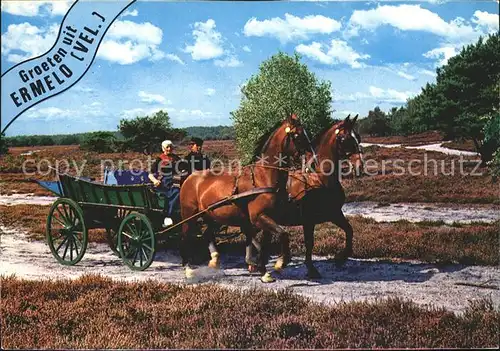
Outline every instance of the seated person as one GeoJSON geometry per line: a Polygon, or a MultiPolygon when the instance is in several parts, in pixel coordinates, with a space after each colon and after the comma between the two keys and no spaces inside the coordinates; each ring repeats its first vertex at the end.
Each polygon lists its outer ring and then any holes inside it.
{"type": "Polygon", "coordinates": [[[163,226],[166,227],[173,224],[172,216],[174,215],[174,211],[179,208],[179,198],[180,192],[179,188],[173,186],[173,177],[177,167],[177,163],[180,161],[180,157],[173,153],[173,144],[170,140],[166,140],[161,143],[163,153],[156,159],[152,166],[148,177],[157,189],[157,191],[166,195],[165,204],[165,211],[166,217],[163,226]]]}
{"type": "Polygon", "coordinates": [[[202,153],[203,140],[194,136],[189,144],[190,151],[188,155],[183,159],[183,167],[185,171],[186,171],[188,175],[196,171],[204,170],[210,168],[211,164],[210,160],[207,156],[202,153]]]}

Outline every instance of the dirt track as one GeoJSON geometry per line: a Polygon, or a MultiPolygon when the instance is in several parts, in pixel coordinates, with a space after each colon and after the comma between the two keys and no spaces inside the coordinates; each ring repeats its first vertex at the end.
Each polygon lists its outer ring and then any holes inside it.
{"type": "MultiPolygon", "coordinates": [[[[197,270],[198,280],[187,283],[199,283],[214,282],[233,289],[247,289],[255,286],[270,289],[279,289],[288,288],[315,301],[332,304],[342,301],[360,301],[399,296],[423,305],[430,304],[460,313],[467,305],[469,300],[485,297],[491,297],[495,305],[500,307],[500,270],[496,267],[487,267],[454,265],[440,266],[415,262],[395,262],[375,260],[362,260],[352,259],[342,268],[338,269],[326,258],[317,258],[317,267],[324,277],[317,281],[309,281],[305,279],[306,271],[301,258],[296,258],[275,283],[267,284],[261,283],[257,276],[250,276],[247,272],[242,257],[222,256],[222,269],[215,272],[203,266],[197,270]]],[[[83,260],[75,266],[71,267],[62,266],[54,259],[45,243],[27,240],[26,233],[10,228],[0,227],[2,232],[0,245],[2,257],[0,274],[7,275],[14,274],[19,277],[36,280],[42,279],[75,278],[88,273],[100,274],[119,280],[144,280],[151,279],[173,283],[186,283],[178,254],[174,252],[160,252],[151,267],[143,272],[133,272],[123,265],[118,257],[114,256],[106,245],[91,243],[83,260]]]]}

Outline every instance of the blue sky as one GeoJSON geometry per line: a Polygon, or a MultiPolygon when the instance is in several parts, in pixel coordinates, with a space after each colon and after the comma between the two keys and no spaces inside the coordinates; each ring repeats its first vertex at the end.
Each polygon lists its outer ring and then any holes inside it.
{"type": "MultiPolygon", "coordinates": [[[[457,53],[462,46],[476,41],[479,36],[498,30],[498,1],[447,2],[442,0],[402,2],[389,1],[271,2],[135,2],[110,28],[88,73],[71,89],[32,108],[15,121],[7,131],[7,135],[71,133],[101,130],[115,130],[120,119],[149,114],[160,109],[167,110],[175,127],[199,125],[231,125],[230,112],[238,107],[240,99],[239,88],[253,74],[257,73],[259,64],[280,50],[288,53],[299,52],[303,60],[318,77],[332,82],[334,117],[342,117],[349,113],[359,113],[362,117],[377,105],[386,110],[404,104],[407,98],[418,93],[423,85],[434,80],[435,68],[457,53]]],[[[20,61],[42,54],[54,44],[62,18],[72,1],[3,1],[2,6],[2,36],[1,69],[2,73],[20,61]]]]}

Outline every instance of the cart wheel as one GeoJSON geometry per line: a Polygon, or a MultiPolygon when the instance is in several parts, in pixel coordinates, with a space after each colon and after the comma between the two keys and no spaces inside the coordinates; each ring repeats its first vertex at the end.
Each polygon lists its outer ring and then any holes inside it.
{"type": "Polygon", "coordinates": [[[115,228],[109,228],[111,227],[106,228],[106,232],[107,242],[113,253],[120,257],[120,254],[118,248],[118,237],[117,233],[118,233],[119,226],[123,220],[127,215],[131,213],[131,211],[129,210],[121,209],[121,208],[117,210],[116,217],[117,224],[115,228]]]}
{"type": "Polygon", "coordinates": [[[52,253],[59,263],[66,265],[73,265],[79,262],[85,254],[88,242],[88,235],[83,216],[83,211],[79,205],[73,200],[65,198],[60,198],[51,206],[47,220],[46,236],[49,247],[52,253]]]}
{"type": "Polygon", "coordinates": [[[155,255],[155,249],[156,243],[154,233],[150,221],[144,214],[138,213],[131,213],[124,218],[118,230],[118,249],[123,262],[132,269],[141,271],[147,269],[151,264],[155,255]]]}

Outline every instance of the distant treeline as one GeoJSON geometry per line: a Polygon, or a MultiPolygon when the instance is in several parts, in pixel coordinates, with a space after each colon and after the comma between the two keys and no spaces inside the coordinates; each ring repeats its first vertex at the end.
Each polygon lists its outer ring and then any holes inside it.
{"type": "MultiPolygon", "coordinates": [[[[66,134],[50,135],[25,135],[10,137],[5,137],[5,142],[9,147],[20,146],[40,146],[63,145],[79,145],[85,138],[94,133],[89,132],[89,133],[66,134]]],[[[120,132],[109,132],[113,134],[119,139],[121,138],[120,132]]]]}
{"type": "MultiPolygon", "coordinates": [[[[87,133],[68,134],[48,135],[25,135],[10,137],[5,137],[5,142],[9,147],[22,146],[40,146],[63,145],[80,145],[86,139],[96,132],[89,132],[87,133]]],[[[232,126],[211,126],[207,127],[200,126],[180,128],[187,133],[188,137],[198,137],[207,140],[226,140],[234,138],[234,130],[232,126]]],[[[115,136],[118,141],[124,139],[120,132],[116,131],[114,132],[108,132],[115,136]]]]}

